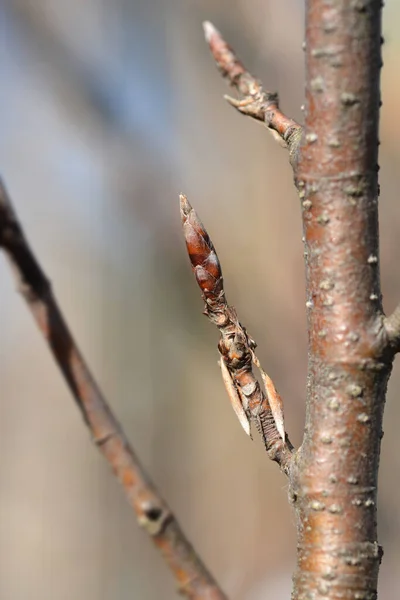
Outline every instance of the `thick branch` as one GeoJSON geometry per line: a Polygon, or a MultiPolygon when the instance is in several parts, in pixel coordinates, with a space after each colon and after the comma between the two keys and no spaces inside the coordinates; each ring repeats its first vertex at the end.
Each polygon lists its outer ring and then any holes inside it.
{"type": "Polygon", "coordinates": [[[264,122],[271,132],[289,148],[292,166],[296,166],[297,154],[302,132],[302,127],[292,119],[283,114],[279,107],[278,94],[264,91],[260,82],[250,74],[236,56],[233,51],[223,38],[220,33],[210,22],[206,21],[203,25],[205,36],[217,65],[221,73],[228,81],[244,97],[241,101],[225,95],[226,100],[241,113],[260,121],[264,122]]]}
{"type": "Polygon", "coordinates": [[[384,319],[383,323],[388,339],[390,345],[394,352],[400,352],[400,303],[390,316],[384,319]]]}
{"type": "Polygon", "coordinates": [[[294,579],[293,599],[336,600],[376,599],[381,549],[377,542],[376,519],[377,485],[383,410],[392,357],[387,350],[387,339],[383,332],[378,250],[378,187],[377,176],[380,68],[381,0],[333,1],[308,0],[306,14],[306,130],[298,162],[297,181],[302,207],[306,263],[309,352],[307,409],[304,441],[296,463],[297,478],[292,481],[298,520],[298,566],[294,579]]]}
{"type": "Polygon", "coordinates": [[[271,380],[261,367],[255,352],[256,344],[239,321],[235,309],[227,304],[223,283],[222,270],[214,247],[203,225],[185,196],[180,196],[181,215],[184,234],[191,265],[205,302],[204,314],[218,327],[221,337],[218,347],[221,357],[221,367],[224,382],[233,407],[246,433],[250,434],[249,420],[255,424],[262,438],[269,457],[278,463],[282,471],[288,475],[292,457],[292,446],[284,431],[283,410],[282,401],[271,380]],[[252,363],[259,368],[265,387],[265,394],[252,370],[252,363]]]}
{"type": "Polygon", "coordinates": [[[136,513],[139,524],[144,527],[159,549],[174,575],[181,593],[192,600],[226,600],[226,596],[219,588],[187,539],[170,509],[145,472],[90,372],[71,334],[52,293],[49,282],[29,246],[4,187],[0,186],[0,245],[5,252],[14,270],[18,286],[28,305],[79,407],[96,444],[123,486],[129,502],[136,513]]]}

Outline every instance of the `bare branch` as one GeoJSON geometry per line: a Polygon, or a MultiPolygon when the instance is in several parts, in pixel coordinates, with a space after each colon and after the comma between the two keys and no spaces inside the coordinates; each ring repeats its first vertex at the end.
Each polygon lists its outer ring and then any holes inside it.
{"type": "Polygon", "coordinates": [[[278,463],[282,471],[288,475],[293,448],[284,431],[282,402],[271,380],[262,369],[255,353],[256,344],[239,321],[235,309],[226,303],[221,267],[214,247],[203,225],[185,196],[180,195],[181,215],[185,239],[193,271],[205,302],[204,314],[218,327],[221,337],[218,346],[221,355],[222,375],[232,405],[246,433],[251,434],[246,419],[254,422],[262,438],[269,457],[278,463]],[[266,387],[266,394],[261,390],[260,385],[252,369],[253,363],[259,368],[266,387]]]}
{"type": "Polygon", "coordinates": [[[283,114],[279,107],[278,94],[264,91],[260,82],[249,73],[212,23],[207,21],[203,23],[205,36],[217,65],[221,73],[228,81],[231,86],[235,87],[244,97],[241,101],[225,95],[225,99],[241,113],[265,123],[276,139],[282,142],[289,148],[291,162],[294,167],[297,161],[297,154],[302,132],[302,127],[292,119],[283,114]]]}
{"type": "Polygon", "coordinates": [[[139,524],[145,529],[161,552],[177,582],[181,593],[192,600],[227,600],[225,595],[210,574],[181,529],[174,515],[144,470],[89,370],[71,334],[52,293],[50,284],[30,248],[4,187],[0,183],[0,245],[5,252],[14,270],[18,286],[51,350],[54,357],[80,409],[94,441],[123,486],[129,502],[136,513],[139,524]]]}
{"type": "Polygon", "coordinates": [[[400,352],[400,303],[390,316],[384,319],[383,324],[386,331],[389,343],[395,353],[400,352]]]}
{"type": "Polygon", "coordinates": [[[378,134],[380,95],[381,40],[381,0],[324,3],[319,0],[307,0],[306,7],[306,108],[305,134],[297,167],[297,185],[301,201],[305,250],[309,356],[306,425],[302,448],[297,457],[298,478],[291,481],[298,526],[298,564],[293,579],[293,600],[308,598],[336,600],[376,599],[378,573],[382,552],[377,539],[377,516],[376,509],[380,445],[386,388],[391,369],[392,358],[386,350],[386,340],[382,333],[382,314],[378,251],[378,134]]]}

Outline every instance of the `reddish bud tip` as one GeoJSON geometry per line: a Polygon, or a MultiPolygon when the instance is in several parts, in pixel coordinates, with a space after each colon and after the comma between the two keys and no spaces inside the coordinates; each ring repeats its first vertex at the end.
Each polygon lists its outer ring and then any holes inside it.
{"type": "Polygon", "coordinates": [[[180,209],[184,235],[189,256],[196,279],[199,286],[207,298],[216,299],[221,293],[223,284],[222,275],[220,264],[213,245],[204,226],[185,196],[181,194],[180,199],[180,209]]]}

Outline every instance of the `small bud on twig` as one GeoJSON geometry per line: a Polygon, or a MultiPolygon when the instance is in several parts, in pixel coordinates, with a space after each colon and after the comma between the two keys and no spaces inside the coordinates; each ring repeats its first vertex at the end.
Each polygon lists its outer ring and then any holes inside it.
{"type": "Polygon", "coordinates": [[[220,354],[220,364],[223,381],[231,404],[245,432],[250,436],[250,423],[254,422],[262,437],[265,446],[271,457],[281,465],[282,470],[286,471],[292,447],[285,437],[282,401],[271,380],[261,367],[259,361],[254,352],[256,344],[239,321],[235,309],[227,304],[225,294],[221,267],[216,251],[204,226],[185,196],[180,195],[181,216],[184,234],[191,265],[205,302],[204,314],[218,327],[221,336],[218,346],[220,354]],[[259,368],[265,387],[265,394],[252,370],[253,363],[259,368]]]}

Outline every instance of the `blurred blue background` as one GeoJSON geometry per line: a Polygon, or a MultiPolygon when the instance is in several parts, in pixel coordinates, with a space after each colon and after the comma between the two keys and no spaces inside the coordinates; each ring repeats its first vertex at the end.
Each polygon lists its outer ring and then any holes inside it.
{"type": "MultiPolygon", "coordinates": [[[[98,0],[0,0],[0,169],[30,240],[54,286],[59,302],[98,380],[139,455],[195,545],[232,600],[289,599],[295,556],[294,517],[287,503],[287,482],[265,455],[260,442],[247,440],[228,402],[217,365],[217,333],[201,314],[202,302],[188,263],[180,228],[178,193],[184,191],[208,228],[222,262],[228,298],[259,346],[259,357],[284,398],[287,428],[295,445],[300,443],[304,417],[306,365],[306,329],[300,213],[286,154],[262,126],[237,114],[221,97],[227,91],[204,43],[201,22],[211,19],[267,88],[279,91],[283,110],[300,121],[304,84],[302,43],[304,3],[297,0],[116,0],[109,2],[98,0]]],[[[1,259],[0,362],[0,600],[84,600],[173,599],[177,596],[172,578],[144,532],[140,530],[119,486],[92,444],[75,405],[15,287],[5,261],[1,259]]],[[[400,4],[388,1],[384,15],[385,36],[381,128],[381,256],[385,308],[389,312],[400,298],[399,123],[400,4]]],[[[400,586],[400,493],[397,443],[400,406],[397,397],[400,370],[396,367],[389,388],[380,476],[379,533],[385,552],[380,581],[380,600],[391,600],[400,586]]]]}

